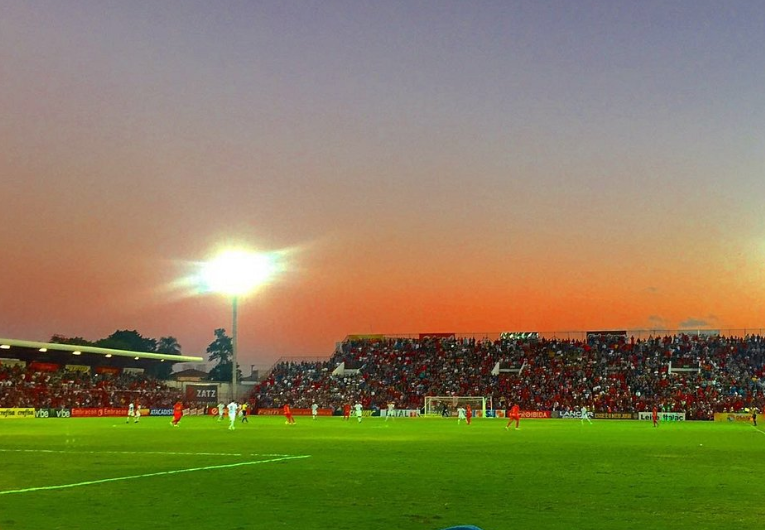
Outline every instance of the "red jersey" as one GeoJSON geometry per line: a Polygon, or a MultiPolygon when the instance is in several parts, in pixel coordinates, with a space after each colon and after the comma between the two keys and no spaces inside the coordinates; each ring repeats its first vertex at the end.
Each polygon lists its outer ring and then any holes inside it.
{"type": "Polygon", "coordinates": [[[472,410],[470,406],[468,405],[466,408],[466,415],[469,419],[472,415],[472,410]]]}
{"type": "Polygon", "coordinates": [[[174,406],[174,407],[173,411],[175,415],[179,415],[182,414],[183,410],[183,406],[181,402],[177,402],[174,406]]]}
{"type": "Polygon", "coordinates": [[[511,409],[510,414],[512,417],[516,417],[520,415],[519,414],[520,410],[518,405],[514,405],[511,409]]]}
{"type": "Polygon", "coordinates": [[[350,414],[350,405],[344,405],[343,410],[345,416],[346,414],[346,416],[350,414]]]}
{"type": "Polygon", "coordinates": [[[283,408],[284,414],[286,415],[290,415],[291,413],[290,406],[287,404],[285,404],[283,408]]]}

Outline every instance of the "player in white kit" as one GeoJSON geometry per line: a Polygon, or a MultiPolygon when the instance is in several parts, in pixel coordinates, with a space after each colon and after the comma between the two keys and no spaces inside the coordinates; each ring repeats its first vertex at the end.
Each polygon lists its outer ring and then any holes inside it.
{"type": "Polygon", "coordinates": [[[587,420],[589,424],[593,424],[589,417],[588,411],[586,406],[582,406],[581,411],[581,422],[582,426],[585,419],[587,420]]]}
{"type": "Polygon", "coordinates": [[[126,423],[130,423],[131,418],[135,417],[134,416],[134,403],[130,401],[128,408],[126,423]]]}
{"type": "Polygon", "coordinates": [[[233,400],[229,403],[228,407],[228,412],[230,423],[229,430],[235,430],[235,424],[237,416],[238,404],[233,400]]]}
{"type": "Polygon", "coordinates": [[[389,418],[393,419],[395,416],[395,403],[393,402],[389,402],[387,406],[387,410],[386,419],[387,422],[389,418]]]}

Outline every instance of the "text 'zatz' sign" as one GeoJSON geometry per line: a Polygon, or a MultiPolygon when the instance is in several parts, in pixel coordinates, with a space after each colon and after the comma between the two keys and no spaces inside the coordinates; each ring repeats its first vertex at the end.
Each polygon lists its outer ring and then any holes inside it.
{"type": "Polygon", "coordinates": [[[186,385],[186,401],[189,402],[217,403],[218,399],[218,389],[217,385],[186,385]]]}

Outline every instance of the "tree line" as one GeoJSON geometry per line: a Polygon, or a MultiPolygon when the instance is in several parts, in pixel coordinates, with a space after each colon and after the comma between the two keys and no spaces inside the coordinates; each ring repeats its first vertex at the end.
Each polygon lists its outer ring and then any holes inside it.
{"type": "MultiPolygon", "coordinates": [[[[52,343],[85,346],[149,353],[155,353],[171,355],[182,355],[182,346],[174,336],[162,337],[158,339],[143,336],[136,330],[117,330],[107,337],[92,341],[86,339],[82,337],[69,337],[58,334],[53,335],[50,341],[52,343]]],[[[227,381],[231,379],[232,371],[232,359],[233,345],[232,338],[228,336],[223,328],[219,328],[214,331],[215,340],[207,347],[208,361],[217,361],[215,365],[209,374],[209,379],[227,381]]],[[[172,372],[172,365],[163,363],[155,363],[149,372],[153,376],[162,379],[168,379],[172,372]]],[[[241,378],[241,370],[237,362],[237,375],[241,378]]]]}

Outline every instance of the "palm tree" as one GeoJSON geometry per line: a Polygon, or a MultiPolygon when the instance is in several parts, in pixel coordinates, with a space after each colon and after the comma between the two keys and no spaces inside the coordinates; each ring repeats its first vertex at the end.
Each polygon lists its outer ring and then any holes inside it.
{"type": "Polygon", "coordinates": [[[157,347],[157,353],[167,354],[172,355],[181,355],[181,346],[175,337],[169,336],[167,337],[161,337],[158,342],[157,347]]]}

